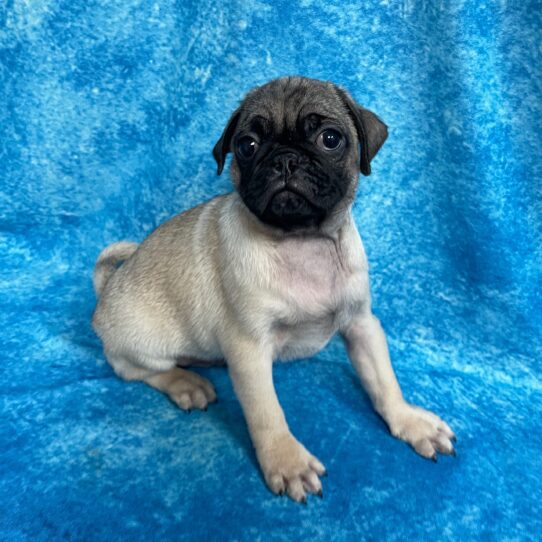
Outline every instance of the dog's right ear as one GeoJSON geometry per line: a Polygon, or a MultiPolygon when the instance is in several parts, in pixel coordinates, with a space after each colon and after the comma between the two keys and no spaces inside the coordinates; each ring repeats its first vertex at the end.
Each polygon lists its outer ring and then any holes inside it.
{"type": "Polygon", "coordinates": [[[217,175],[221,174],[223,170],[227,153],[231,151],[231,142],[236,129],[241,112],[239,107],[231,116],[220,138],[213,148],[213,155],[217,163],[217,175]]]}

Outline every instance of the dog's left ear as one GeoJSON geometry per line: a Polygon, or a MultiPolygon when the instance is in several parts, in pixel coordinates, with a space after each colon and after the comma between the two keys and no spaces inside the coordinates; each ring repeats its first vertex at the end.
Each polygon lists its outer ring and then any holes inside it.
{"type": "Polygon", "coordinates": [[[221,174],[223,170],[227,153],[231,151],[231,143],[240,115],[240,107],[231,116],[220,138],[213,148],[213,155],[217,163],[217,175],[221,174]]]}
{"type": "Polygon", "coordinates": [[[350,113],[355,125],[361,149],[360,164],[360,170],[365,176],[370,175],[371,171],[370,163],[385,141],[388,135],[388,131],[387,126],[383,123],[379,117],[372,112],[362,107],[354,101],[346,91],[338,87],[335,87],[340,97],[350,113]]]}

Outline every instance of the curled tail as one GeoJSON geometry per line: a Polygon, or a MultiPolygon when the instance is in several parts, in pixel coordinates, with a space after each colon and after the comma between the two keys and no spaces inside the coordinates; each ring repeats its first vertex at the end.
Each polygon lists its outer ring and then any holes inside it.
{"type": "Polygon", "coordinates": [[[101,252],[94,267],[93,282],[97,296],[100,296],[108,280],[116,270],[119,264],[128,259],[137,249],[138,243],[122,241],[110,245],[101,252]]]}

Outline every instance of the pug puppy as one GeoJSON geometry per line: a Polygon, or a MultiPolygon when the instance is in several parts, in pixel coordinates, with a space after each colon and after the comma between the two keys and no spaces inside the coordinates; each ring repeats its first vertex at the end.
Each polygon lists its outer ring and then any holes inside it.
{"type": "Polygon", "coordinates": [[[236,191],[213,199],[172,218],[158,228],[140,244],[119,242],[102,251],[95,266],[94,283],[99,300],[93,319],[94,328],[103,342],[105,354],[116,373],[125,380],[140,380],[161,391],[184,410],[204,409],[217,398],[211,382],[186,368],[193,365],[227,364],[265,480],[273,493],[289,495],[294,501],[305,502],[308,493],[322,495],[321,477],[325,474],[325,466],[294,437],[289,428],[273,387],[272,362],[311,356],[321,350],[336,332],[344,338],[351,361],[378,414],[385,420],[392,434],[410,444],[422,456],[436,461],[437,453],[454,454],[454,433],[438,416],[406,402],[394,374],[383,329],[371,310],[367,258],[351,212],[360,173],[370,175],[371,161],[387,138],[387,126],[373,113],[357,104],[346,91],[331,83],[300,77],[283,77],[251,90],[231,117],[213,151],[221,175],[228,152],[232,153],[231,176],[236,191]]]}

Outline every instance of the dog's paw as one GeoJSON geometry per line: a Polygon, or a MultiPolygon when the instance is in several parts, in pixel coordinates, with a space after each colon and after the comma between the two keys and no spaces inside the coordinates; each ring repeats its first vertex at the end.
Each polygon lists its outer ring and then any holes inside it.
{"type": "Polygon", "coordinates": [[[393,417],[389,424],[392,435],[410,444],[419,455],[437,462],[437,452],[456,456],[453,444],[456,440],[455,435],[448,425],[435,414],[416,406],[405,404],[393,417]]]}
{"type": "Polygon", "coordinates": [[[164,388],[165,392],[173,402],[177,404],[182,409],[189,412],[193,409],[197,409],[206,410],[208,404],[216,401],[216,393],[213,386],[210,381],[194,372],[177,368],[173,370],[170,380],[164,388]]]}
{"type": "Polygon", "coordinates": [[[311,454],[290,433],[268,442],[258,450],[258,458],[267,484],[273,493],[280,495],[287,493],[295,502],[306,503],[308,492],[323,497],[322,486],[319,476],[326,476],[325,466],[311,454]]]}

